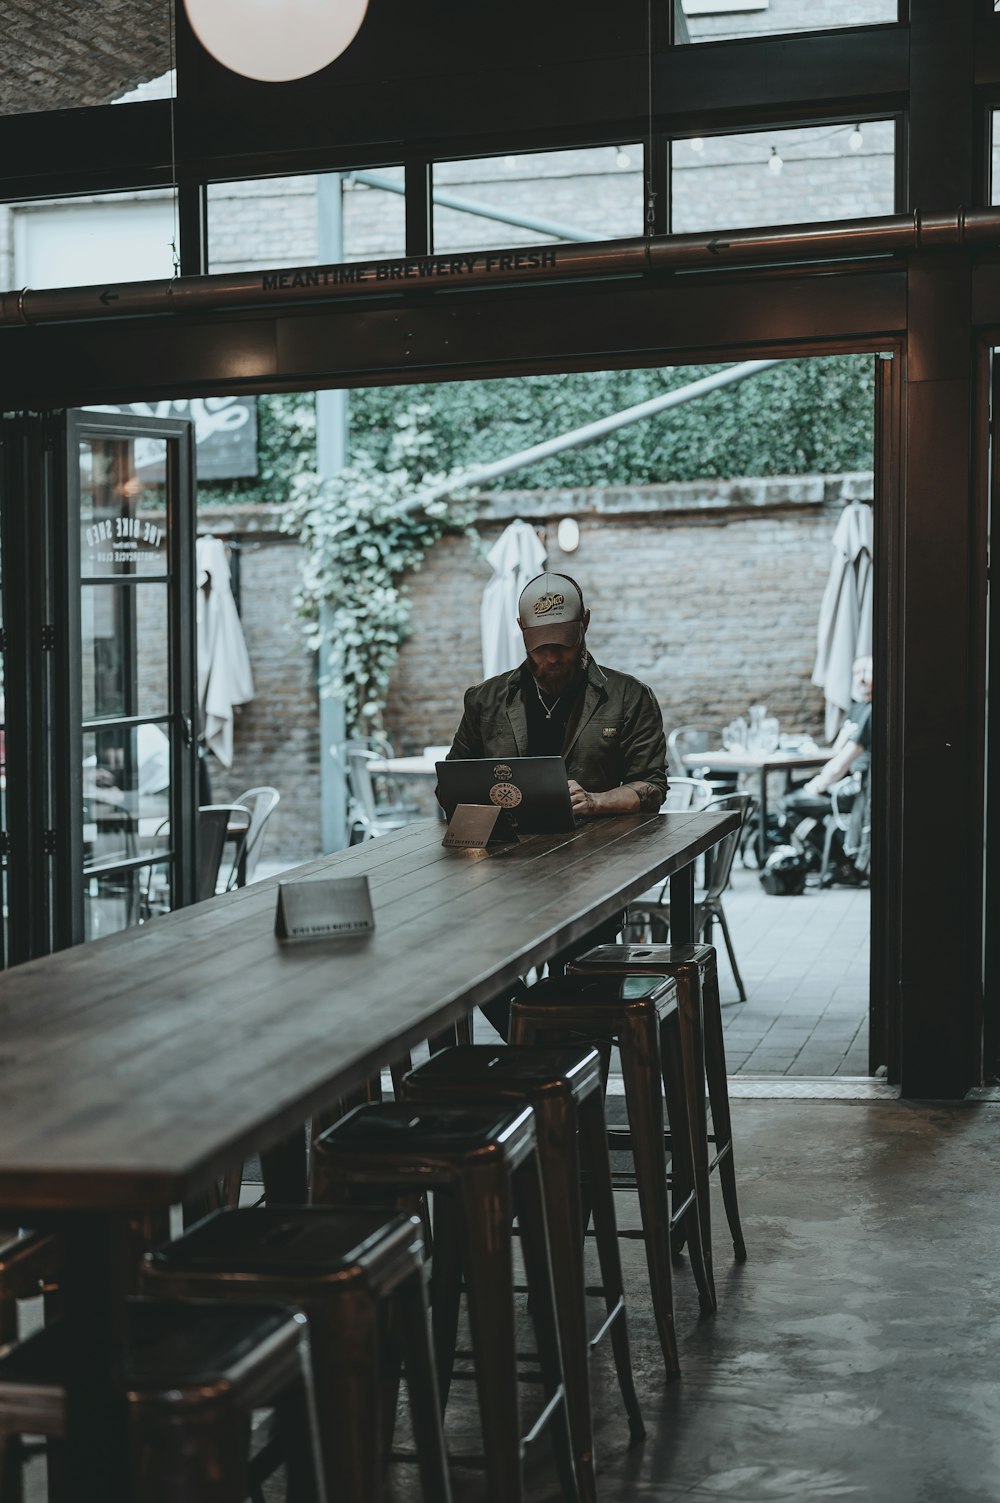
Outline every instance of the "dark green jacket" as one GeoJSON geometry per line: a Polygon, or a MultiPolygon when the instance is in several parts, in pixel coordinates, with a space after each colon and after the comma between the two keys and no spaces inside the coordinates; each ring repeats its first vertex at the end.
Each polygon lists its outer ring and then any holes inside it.
{"type": "MultiPolygon", "coordinates": [[[[600,667],[591,656],[587,668],[587,683],[577,711],[569,721],[563,752],[568,775],[589,792],[603,792],[624,784],[646,783],[656,788],[662,801],[667,789],[665,741],[661,710],[650,688],[629,675],[600,667]]],[[[521,692],[523,665],[511,673],[499,675],[466,690],[463,716],[447,759],[527,755],[527,723],[521,692]]]]}

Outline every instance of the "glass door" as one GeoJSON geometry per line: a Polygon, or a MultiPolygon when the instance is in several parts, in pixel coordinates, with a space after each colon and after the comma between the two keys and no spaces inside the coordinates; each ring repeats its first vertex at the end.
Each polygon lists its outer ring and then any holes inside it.
{"type": "Polygon", "coordinates": [[[66,687],[75,787],[68,812],[73,940],[94,939],[129,927],[192,900],[196,806],[193,464],[191,423],[76,412],[67,418],[66,554],[79,604],[68,657],[80,670],[66,687]]]}
{"type": "Polygon", "coordinates": [[[192,424],[79,411],[11,415],[0,419],[0,894],[0,964],[9,965],[130,926],[194,898],[196,807],[194,564],[194,482],[192,424]]]}

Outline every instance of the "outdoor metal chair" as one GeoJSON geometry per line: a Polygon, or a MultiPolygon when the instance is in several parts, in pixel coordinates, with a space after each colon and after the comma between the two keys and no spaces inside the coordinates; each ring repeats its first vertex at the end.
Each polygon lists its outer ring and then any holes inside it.
{"type": "Polygon", "coordinates": [[[713,772],[710,752],[721,750],[719,732],[713,729],[691,725],[674,728],[667,738],[669,769],[676,769],[677,773],[698,777],[708,783],[714,795],[736,791],[736,775],[725,771],[713,772]],[[685,764],[685,756],[696,753],[706,753],[705,762],[696,766],[685,764]]]}
{"type": "MultiPolygon", "coordinates": [[[[200,901],[214,896],[219,889],[226,840],[233,837],[235,845],[231,871],[236,872],[251,824],[251,812],[244,804],[200,806],[197,815],[197,840],[195,900],[200,901]]],[[[152,917],[171,911],[172,897],[165,863],[154,858],[147,867],[142,868],[138,880],[139,906],[139,923],[152,917]]],[[[166,820],[157,829],[153,837],[154,847],[169,842],[170,821],[166,820]]],[[[230,878],[228,873],[223,891],[227,890],[230,878]]]]}
{"type": "Polygon", "coordinates": [[[410,823],[421,816],[416,806],[404,804],[397,796],[393,780],[386,773],[373,776],[370,766],[371,761],[382,760],[382,755],[362,744],[347,742],[342,753],[351,798],[350,821],[352,832],[357,828],[362,841],[382,835],[410,823]]]}
{"type": "Polygon", "coordinates": [[[248,789],[237,798],[236,804],[249,810],[250,817],[247,831],[234,858],[232,870],[227,880],[225,890],[230,890],[247,885],[252,880],[263,849],[265,831],[269,820],[280,799],[279,791],[268,784],[248,789]]]}
{"type": "MultiPolygon", "coordinates": [[[[722,903],[722,896],[729,883],[732,865],[752,800],[750,795],[743,793],[727,793],[714,798],[705,807],[705,812],[740,811],[740,825],[721,840],[708,854],[706,861],[705,888],[695,899],[695,937],[711,944],[711,927],[715,919],[719,922],[741,1002],[747,1001],[745,988],[738,968],[731,936],[722,903]]],[[[670,917],[669,882],[665,882],[658,890],[643,895],[629,906],[626,937],[654,941],[668,939],[670,917]]]]}
{"type": "Polygon", "coordinates": [[[661,813],[674,812],[689,809],[693,810],[703,808],[711,799],[713,795],[711,786],[707,780],[698,777],[670,777],[669,785],[666,797],[660,808],[661,813]]]}

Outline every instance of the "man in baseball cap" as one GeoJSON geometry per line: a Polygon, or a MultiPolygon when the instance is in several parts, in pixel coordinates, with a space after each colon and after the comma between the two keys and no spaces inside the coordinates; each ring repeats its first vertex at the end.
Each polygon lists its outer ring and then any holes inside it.
{"type": "Polygon", "coordinates": [[[547,571],[528,582],[519,598],[518,619],[527,653],[520,666],[467,690],[464,713],[448,758],[562,755],[566,763],[572,804],[577,816],[595,816],[658,810],[666,793],[665,742],[661,711],[651,689],[629,675],[598,665],[588,651],[587,638],[591,616],[578,583],[567,575],[547,571]]]}

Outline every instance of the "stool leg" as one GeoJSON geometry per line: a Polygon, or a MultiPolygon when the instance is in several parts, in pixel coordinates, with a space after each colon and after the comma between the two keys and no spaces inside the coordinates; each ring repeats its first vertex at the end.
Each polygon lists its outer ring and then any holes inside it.
{"type": "Polygon", "coordinates": [[[747,1254],[739,1215],[733,1149],[717,962],[714,951],[702,969],[702,986],[706,1069],[720,1182],[725,1209],[737,1261],[746,1261],[747,1254]]]}
{"type": "Polygon", "coordinates": [[[305,1204],[308,1198],[307,1172],[308,1162],[306,1151],[305,1127],[303,1126],[278,1143],[262,1151],[260,1155],[266,1200],[269,1205],[294,1205],[305,1204]]]}
{"type": "Polygon", "coordinates": [[[250,1416],[224,1397],[217,1405],[202,1405],[196,1419],[191,1415],[151,1414],[133,1423],[131,1440],[132,1496],[146,1503],[177,1503],[181,1498],[196,1503],[244,1503],[249,1493],[250,1416]]]}
{"type": "Polygon", "coordinates": [[[577,1114],[571,1097],[552,1098],[536,1104],[537,1152],[543,1190],[552,1270],[560,1270],[554,1289],[566,1390],[567,1407],[581,1495],[586,1499],[596,1499],[593,1450],[593,1430],[589,1378],[589,1351],[583,1257],[580,1159],[577,1138],[577,1114]]]}
{"type": "MultiPolygon", "coordinates": [[[[355,1286],[340,1295],[308,1302],[313,1378],[325,1475],[331,1479],[331,1490],[342,1503],[377,1503],[382,1498],[384,1453],[379,1382],[379,1340],[377,1314],[371,1295],[355,1286]]],[[[286,1457],[292,1437],[282,1433],[282,1448],[286,1457]]]]}
{"type": "Polygon", "coordinates": [[[694,1190],[685,1217],[691,1264],[699,1294],[699,1303],[702,1314],[712,1313],[716,1308],[716,1298],[711,1266],[706,1257],[702,1239],[702,1230],[694,1159],[693,1128],[690,1107],[690,1084],[685,1074],[682,1061],[683,1051],[675,1032],[671,1034],[670,1022],[663,1026],[661,1037],[661,1057],[664,1087],[671,1130],[672,1166],[675,1188],[679,1183],[684,1191],[694,1190]]]}
{"type": "MultiPolygon", "coordinates": [[[[300,1348],[300,1370],[296,1379],[278,1398],[275,1404],[277,1424],[284,1451],[287,1482],[287,1503],[326,1503],[327,1494],[324,1482],[324,1473],[317,1446],[317,1427],[308,1344],[304,1342],[300,1348]]],[[[378,1493],[369,1493],[366,1497],[376,1500],[378,1493]]]]}
{"type": "MultiPolygon", "coordinates": [[[[21,1435],[13,1433],[0,1434],[0,1500],[4,1503],[23,1503],[23,1448],[21,1435]]],[[[19,1336],[17,1302],[12,1296],[0,1301],[0,1344],[14,1343],[19,1336]]]]}
{"type": "MultiPolygon", "coordinates": [[[[523,1163],[514,1177],[514,1189],[529,1296],[529,1309],[533,1323],[546,1399],[560,1398],[552,1417],[554,1449],[563,1497],[571,1503],[596,1503],[596,1480],[594,1476],[589,1405],[589,1374],[585,1350],[582,1372],[568,1378],[564,1369],[547,1231],[546,1209],[537,1156],[532,1156],[523,1163]],[[584,1455],[577,1454],[581,1470],[575,1465],[571,1411],[577,1404],[586,1411],[582,1419],[584,1455]]],[[[578,1213],[574,1230],[580,1226],[578,1213]]],[[[560,1266],[560,1278],[566,1271],[560,1266]]]]}
{"type": "Polygon", "coordinates": [[[679,1369],[673,1311],[670,1247],[670,1217],[666,1184],[663,1107],[656,1020],[631,1009],[620,1031],[619,1042],[627,1108],[653,1308],[666,1369],[669,1376],[677,1376],[679,1369]]]}
{"type": "Polygon", "coordinates": [[[578,1106],[580,1152],[593,1214],[594,1229],[607,1314],[613,1318],[610,1333],[618,1380],[628,1419],[632,1444],[642,1440],[646,1434],[634,1382],[624,1295],[623,1276],[617,1231],[612,1180],[607,1142],[605,1118],[600,1094],[595,1092],[578,1106]]]}
{"type": "Polygon", "coordinates": [[[438,1393],[439,1387],[431,1338],[426,1286],[422,1271],[418,1271],[399,1286],[395,1296],[414,1438],[423,1494],[425,1503],[450,1503],[451,1493],[438,1393]]]}
{"type": "Polygon", "coordinates": [[[708,1125],[705,1088],[706,1074],[702,1004],[699,968],[694,965],[685,965],[676,970],[678,1010],[684,1097],[690,1129],[696,1194],[701,1241],[709,1284],[712,1288],[712,1309],[715,1305],[712,1269],[711,1219],[710,1213],[708,1125]]]}
{"type": "Polygon", "coordinates": [[[487,1166],[467,1173],[461,1191],[464,1264],[486,1466],[487,1496],[491,1503],[523,1503],[513,1295],[513,1269],[511,1239],[512,1206],[510,1181],[506,1171],[487,1166]]]}
{"type": "Polygon", "coordinates": [[[443,1413],[449,1396],[456,1345],[461,1294],[463,1222],[461,1209],[454,1195],[441,1191],[434,1194],[433,1219],[434,1223],[432,1269],[432,1327],[440,1406],[443,1413]]]}

